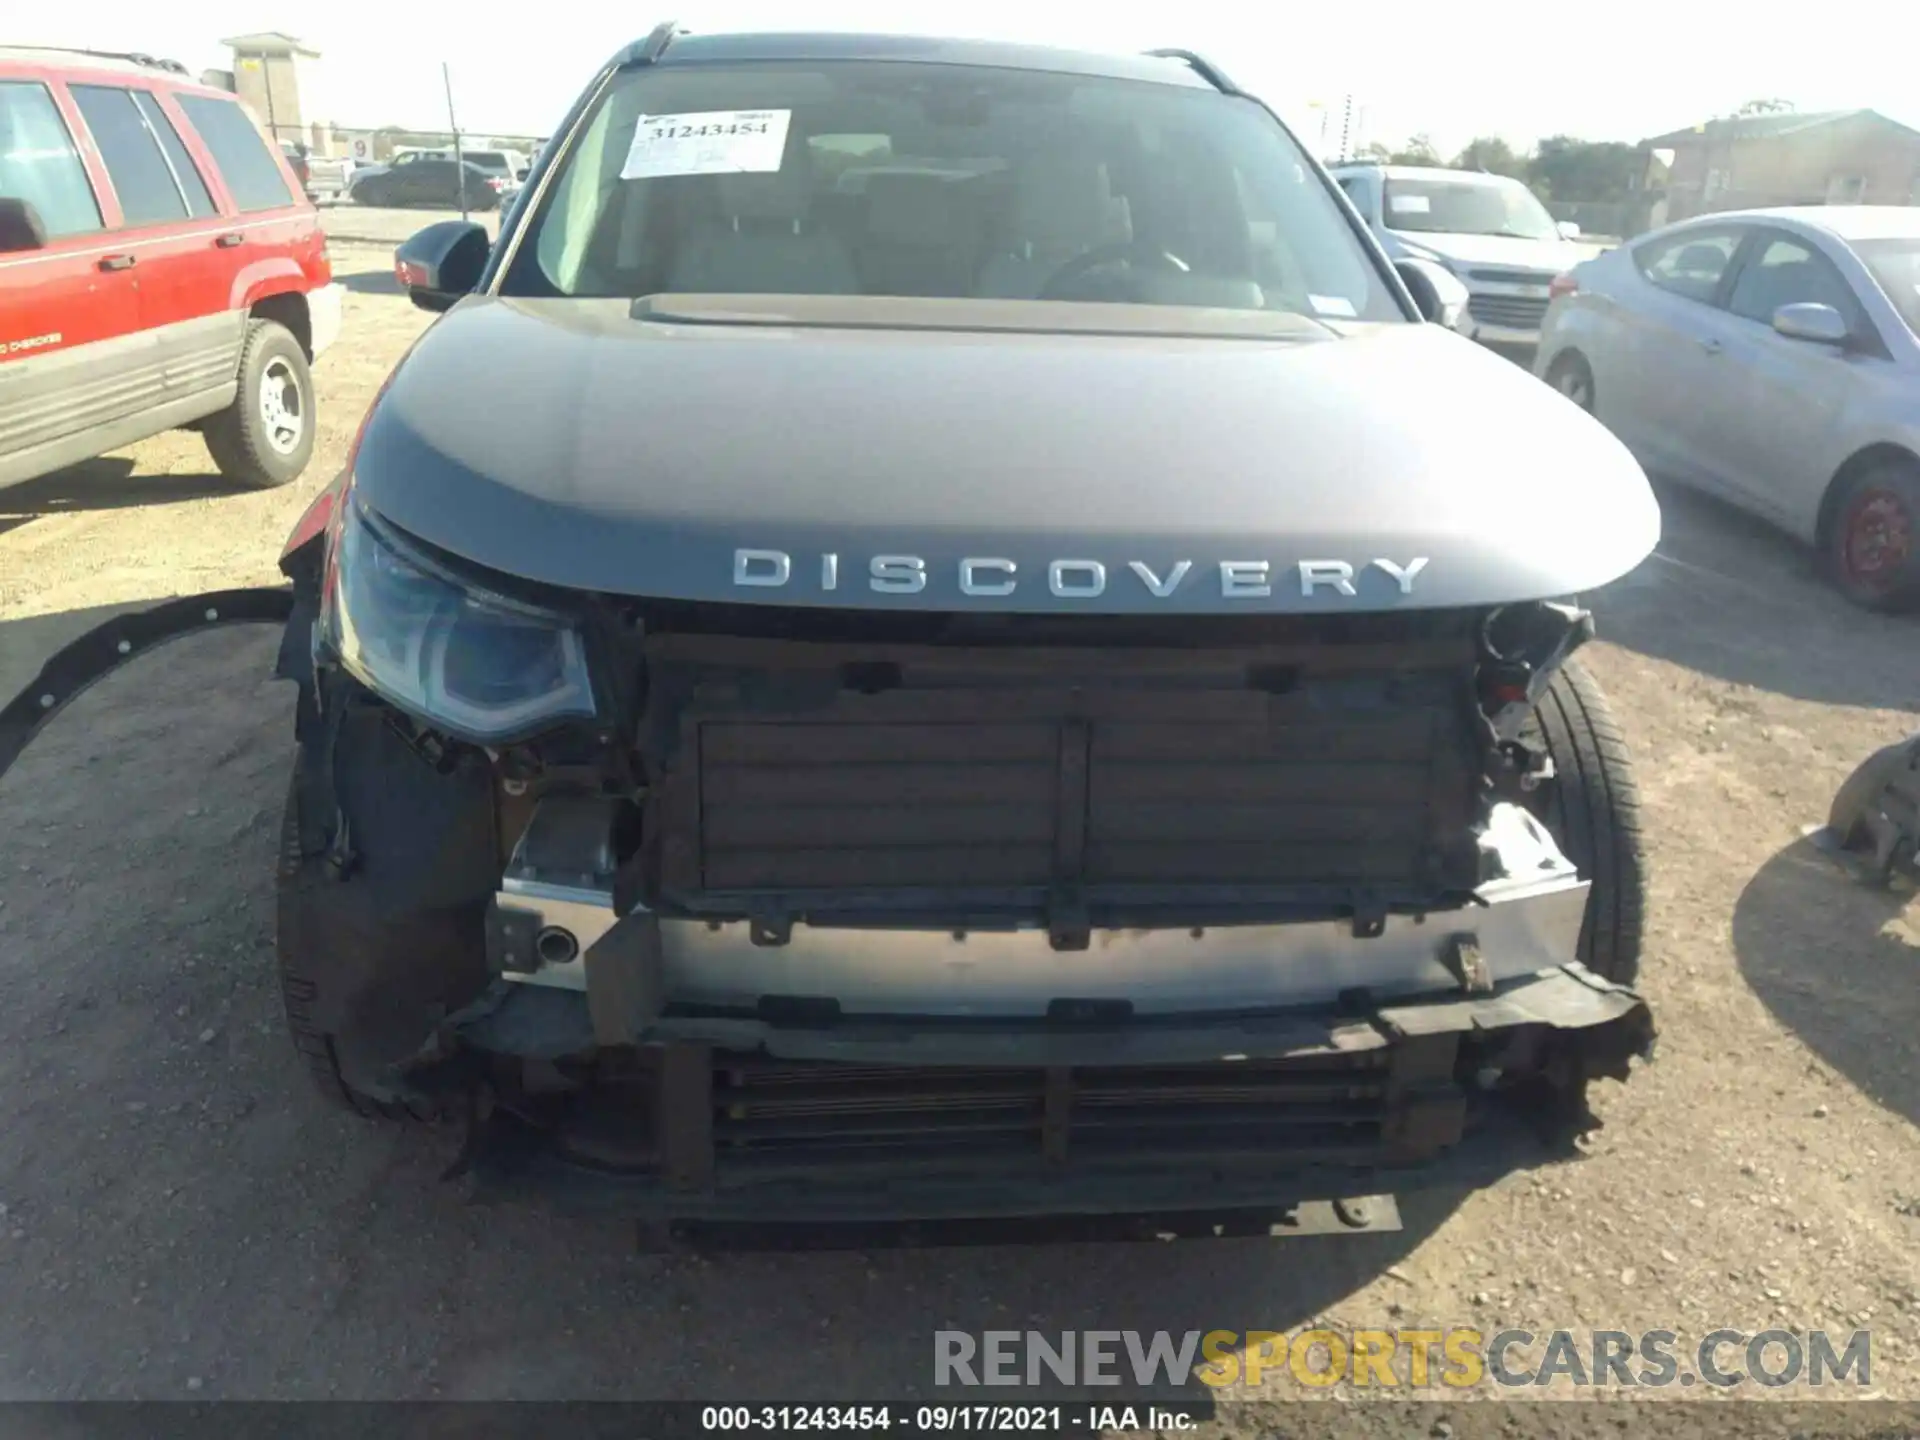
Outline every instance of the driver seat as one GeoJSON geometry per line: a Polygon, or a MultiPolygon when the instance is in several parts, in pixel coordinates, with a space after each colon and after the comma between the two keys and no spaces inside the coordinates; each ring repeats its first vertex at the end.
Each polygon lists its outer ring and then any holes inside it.
{"type": "Polygon", "coordinates": [[[1078,256],[1100,247],[1131,242],[1132,226],[1126,202],[1112,195],[1106,166],[1094,159],[1066,151],[1035,155],[1020,172],[1004,238],[982,268],[977,287],[980,297],[1033,299],[1061,267],[1078,256]]]}

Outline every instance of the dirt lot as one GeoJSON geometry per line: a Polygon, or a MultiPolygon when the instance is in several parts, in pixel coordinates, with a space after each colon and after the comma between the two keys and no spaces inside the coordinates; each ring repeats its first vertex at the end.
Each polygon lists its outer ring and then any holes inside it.
{"type": "MultiPolygon", "coordinates": [[[[1596,600],[1604,639],[1588,655],[1635,740],[1650,810],[1654,894],[1645,986],[1663,1030],[1658,1062],[1598,1099],[1607,1124],[1587,1160],[1469,1197],[1409,1199],[1404,1234],[1315,1241],[662,1258],[636,1254],[624,1227],[469,1207],[437,1174],[450,1155],[445,1138],[362,1125],[321,1108],[284,1038],[271,968],[270,864],[289,748],[288,694],[266,678],[275,637],[263,631],[212,633],[130,666],[75,704],[0,784],[0,1085],[11,1100],[0,1163],[0,1397],[854,1398],[925,1393],[935,1328],[1292,1329],[1318,1316],[1337,1326],[1465,1324],[1482,1328],[1873,1329],[1874,1391],[1920,1399],[1920,1145],[1920,912],[1852,888],[1809,858],[1796,836],[1859,757],[1913,728],[1920,705],[1920,627],[1855,614],[1815,584],[1795,549],[1718,508],[1671,496],[1660,555],[1596,600]]],[[[427,319],[394,294],[385,250],[337,243],[336,268],[350,287],[344,342],[318,366],[324,438],[308,477],[285,493],[237,494],[222,488],[197,437],[180,433],[0,494],[0,693],[12,694],[52,649],[117,605],[272,578],[280,539],[335,469],[374,387],[427,319]]],[[[366,213],[330,215],[338,234],[365,234],[366,213]]]]}

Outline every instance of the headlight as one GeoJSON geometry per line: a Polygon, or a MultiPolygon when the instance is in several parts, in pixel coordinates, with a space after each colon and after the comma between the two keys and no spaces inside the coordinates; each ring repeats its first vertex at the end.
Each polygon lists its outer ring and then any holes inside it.
{"type": "Polygon", "coordinates": [[[476,743],[504,742],[567,718],[590,717],[596,712],[582,636],[570,618],[481,588],[451,575],[363,512],[348,491],[333,544],[322,609],[322,629],[344,668],[385,700],[448,733],[476,743]]]}

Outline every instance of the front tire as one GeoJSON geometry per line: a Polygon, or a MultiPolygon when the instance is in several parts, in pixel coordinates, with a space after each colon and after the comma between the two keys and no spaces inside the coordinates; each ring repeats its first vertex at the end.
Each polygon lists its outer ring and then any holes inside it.
{"type": "Polygon", "coordinates": [[[352,1083],[342,1063],[342,1040],[324,1022],[328,989],[332,986],[326,952],[315,927],[306,923],[314,906],[325,904],[329,880],[322,860],[302,854],[297,770],[283,814],[277,872],[276,956],[289,1035],[316,1089],[328,1103],[368,1118],[411,1118],[425,1121],[437,1118],[430,1111],[373,1095],[352,1083]]]}
{"type": "Polygon", "coordinates": [[[1633,985],[1639,972],[1644,927],[1645,861],[1639,797],[1626,742],[1596,681],[1577,663],[1569,662],[1556,674],[1539,704],[1526,739],[1545,748],[1556,773],[1535,792],[1534,812],[1590,886],[1576,957],[1595,973],[1618,984],[1633,985]]]}
{"type": "Polygon", "coordinates": [[[315,445],[315,408],[313,387],[307,359],[298,341],[287,329],[270,319],[249,320],[240,358],[238,392],[229,408],[208,419],[203,434],[212,457],[222,476],[252,489],[278,488],[298,478],[309,462],[315,445]]]}

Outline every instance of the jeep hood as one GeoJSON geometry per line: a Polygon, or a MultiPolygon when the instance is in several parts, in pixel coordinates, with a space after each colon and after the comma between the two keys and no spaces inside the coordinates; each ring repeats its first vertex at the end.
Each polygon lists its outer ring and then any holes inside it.
{"type": "Polygon", "coordinates": [[[361,500],[405,530],[477,564],[550,585],[671,599],[871,608],[1134,613],[1375,610],[1487,604],[1579,593],[1629,572],[1657,541],[1659,512],[1639,465],[1601,425],[1519,368],[1438,327],[1403,323],[1330,327],[1292,317],[1119,306],[675,297],[644,302],[473,298],[436,322],[400,365],[364,429],[353,478],[361,500]]]}

